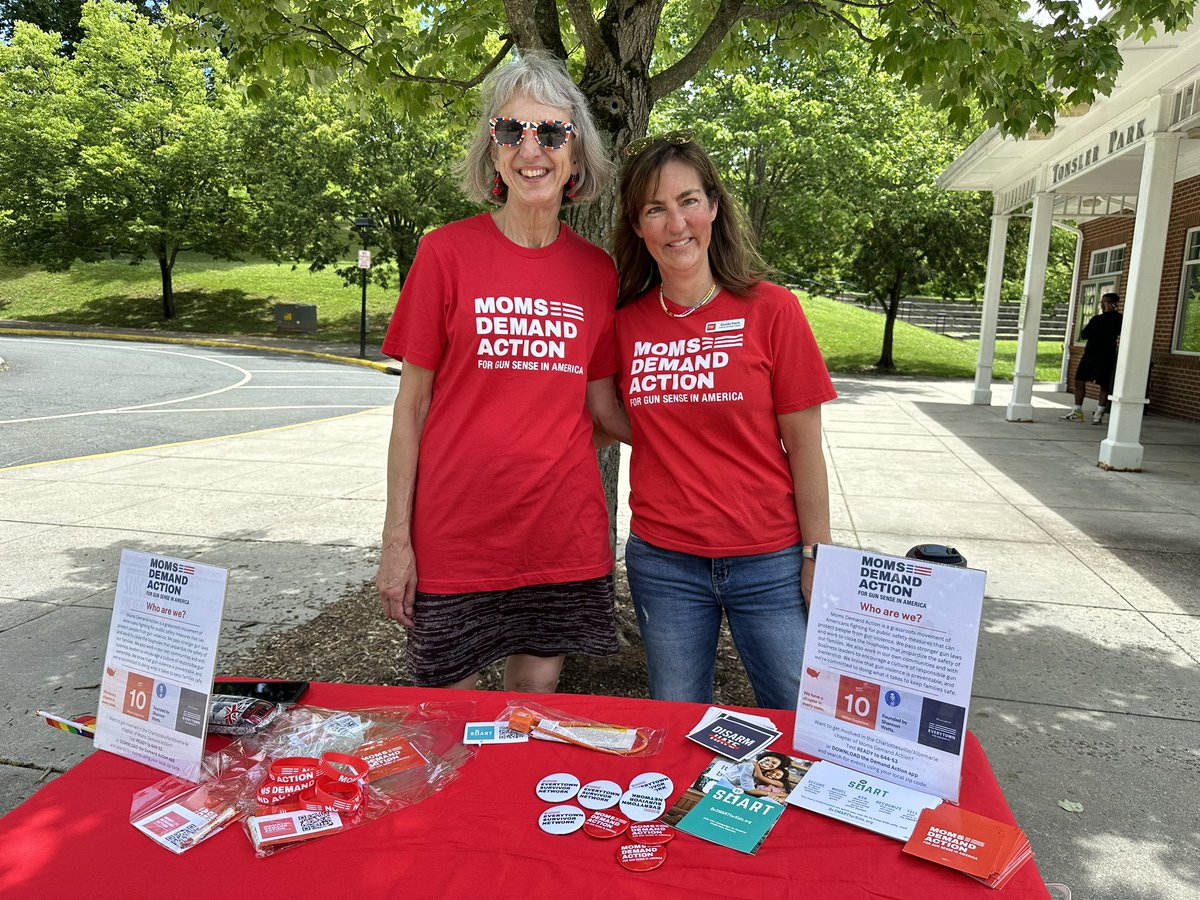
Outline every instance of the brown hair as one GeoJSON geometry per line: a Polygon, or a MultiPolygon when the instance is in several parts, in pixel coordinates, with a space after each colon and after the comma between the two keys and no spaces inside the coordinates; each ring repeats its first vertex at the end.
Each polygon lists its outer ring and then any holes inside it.
{"type": "Polygon", "coordinates": [[[710,203],[718,204],[708,254],[713,275],[720,287],[743,297],[771,271],[754,246],[741,206],[725,189],[711,160],[705,151],[695,142],[676,143],[655,139],[646,148],[626,159],[620,175],[618,219],[614,230],[613,251],[619,274],[618,307],[632,301],[661,280],[657,264],[634,229],[642,206],[657,188],[662,167],[673,161],[681,162],[696,171],[710,203]]]}

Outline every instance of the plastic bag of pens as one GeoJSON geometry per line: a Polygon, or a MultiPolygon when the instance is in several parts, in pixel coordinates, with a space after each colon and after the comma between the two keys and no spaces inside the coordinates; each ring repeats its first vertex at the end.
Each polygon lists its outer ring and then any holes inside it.
{"type": "Polygon", "coordinates": [[[616,755],[629,756],[649,756],[660,752],[665,736],[665,730],[642,726],[632,726],[600,722],[567,713],[527,701],[511,701],[497,719],[511,729],[529,734],[531,738],[569,744],[616,755]]]}
{"type": "Polygon", "coordinates": [[[138,829],[173,852],[183,852],[239,820],[259,856],[270,855],[280,848],[352,828],[423,800],[451,782],[475,752],[458,742],[468,715],[434,703],[416,707],[389,707],[346,711],[297,706],[280,714],[264,731],[244,738],[205,758],[199,785],[171,777],[135,795],[130,821],[138,829]]]}

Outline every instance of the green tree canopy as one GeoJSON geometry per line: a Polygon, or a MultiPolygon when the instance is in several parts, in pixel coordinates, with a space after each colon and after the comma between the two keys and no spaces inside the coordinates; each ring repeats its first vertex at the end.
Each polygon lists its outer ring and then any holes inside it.
{"type": "MultiPolygon", "coordinates": [[[[877,67],[895,75],[945,113],[950,126],[964,129],[975,115],[1016,135],[1032,125],[1048,130],[1060,105],[1088,102],[1112,89],[1122,64],[1117,43],[1129,35],[1149,36],[1156,23],[1168,31],[1188,26],[1196,8],[1192,0],[1106,0],[1108,16],[1101,21],[1088,20],[1072,0],[938,0],[763,0],[478,0],[469,4],[431,4],[409,0],[276,0],[269,4],[249,4],[236,0],[176,0],[172,7],[193,16],[188,26],[177,25],[184,43],[219,46],[232,72],[246,79],[251,98],[264,98],[283,77],[324,86],[349,71],[349,84],[365,98],[380,98],[411,116],[463,99],[514,48],[546,50],[569,62],[601,128],[618,154],[631,139],[645,135],[653,106],[695,78],[706,66],[735,71],[820,52],[852,35],[863,42],[877,67]]],[[[585,236],[603,242],[614,212],[611,193],[606,201],[572,210],[572,222],[585,236]]]]}
{"type": "Polygon", "coordinates": [[[711,71],[660,104],[655,112],[654,127],[691,127],[726,171],[729,185],[748,208],[765,256],[789,281],[838,276],[853,281],[880,302],[887,316],[880,366],[893,368],[891,345],[894,320],[900,298],[931,282],[942,293],[974,292],[982,273],[988,207],[976,197],[948,194],[934,187],[934,176],[967,144],[966,136],[948,125],[945,114],[928,108],[894,76],[875,69],[865,48],[850,41],[804,59],[735,72],[711,71]]]}
{"type": "Polygon", "coordinates": [[[349,64],[364,94],[380,93],[411,110],[425,110],[432,101],[455,98],[474,86],[513,47],[546,49],[578,66],[582,87],[619,150],[632,134],[644,131],[652,106],[696,76],[711,61],[729,70],[820,51],[849,33],[864,41],[877,65],[933,99],[957,128],[967,125],[976,106],[985,121],[1022,134],[1032,123],[1048,129],[1058,104],[1088,102],[1111,89],[1122,64],[1116,43],[1133,34],[1150,35],[1156,22],[1169,31],[1187,26],[1195,11],[1191,0],[1106,0],[1107,19],[1089,21],[1072,0],[990,0],[878,0],[866,3],[843,0],[774,0],[753,4],[738,0],[482,0],[468,4],[430,4],[400,0],[277,0],[270,4],[249,4],[234,0],[178,0],[173,6],[201,17],[193,35],[220,44],[234,72],[247,72],[264,95],[284,72],[300,73],[317,83],[349,64]]]}
{"type": "Polygon", "coordinates": [[[453,116],[437,112],[417,122],[398,119],[382,101],[375,100],[362,110],[346,98],[344,85],[328,91],[282,85],[246,112],[246,125],[240,137],[245,179],[255,203],[257,245],[261,253],[273,258],[309,262],[315,269],[341,263],[340,273],[357,281],[358,269],[344,265],[351,242],[359,239],[347,232],[346,223],[365,211],[375,223],[371,279],[386,286],[408,271],[420,236],[434,226],[469,214],[474,209],[459,193],[451,165],[465,143],[465,125],[453,116]]]}
{"type": "MultiPolygon", "coordinates": [[[[0,41],[11,41],[16,21],[21,21],[34,25],[43,31],[56,33],[61,38],[60,52],[70,55],[83,35],[81,19],[84,0],[0,0],[0,41]]],[[[153,21],[162,22],[165,15],[165,0],[123,0],[135,10],[153,21]]]]}
{"type": "Polygon", "coordinates": [[[854,283],[880,303],[887,317],[878,368],[893,370],[893,333],[900,300],[931,280],[945,295],[974,291],[983,275],[991,203],[979,195],[946,192],[936,186],[933,180],[962,147],[944,122],[911,99],[895,97],[878,120],[874,139],[864,146],[867,163],[857,210],[858,233],[848,258],[847,270],[854,283]]]}
{"type": "Polygon", "coordinates": [[[179,251],[188,248],[227,258],[243,250],[251,239],[248,196],[234,152],[241,106],[221,77],[221,59],[198,51],[173,52],[161,29],[126,5],[107,0],[88,0],[82,10],[83,36],[70,60],[58,56],[59,37],[18,22],[10,46],[0,45],[0,107],[8,112],[0,121],[0,170],[21,175],[0,181],[0,258],[64,268],[76,259],[89,260],[117,254],[157,258],[162,276],[164,318],[174,317],[171,271],[179,251]]]}

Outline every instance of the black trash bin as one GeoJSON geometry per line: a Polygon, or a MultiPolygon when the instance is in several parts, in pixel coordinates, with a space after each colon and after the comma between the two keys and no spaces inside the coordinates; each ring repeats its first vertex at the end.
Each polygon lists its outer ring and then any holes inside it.
{"type": "Polygon", "coordinates": [[[966,567],[967,561],[957,549],[949,546],[937,544],[922,544],[912,547],[907,553],[905,557],[952,566],[966,567]]]}

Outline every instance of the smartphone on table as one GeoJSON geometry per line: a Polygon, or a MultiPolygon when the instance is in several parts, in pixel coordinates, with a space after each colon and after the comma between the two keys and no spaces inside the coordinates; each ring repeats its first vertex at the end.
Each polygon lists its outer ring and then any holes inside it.
{"type": "Polygon", "coordinates": [[[261,699],[276,703],[295,703],[309,686],[309,681],[288,681],[245,679],[218,679],[213,682],[213,695],[229,695],[261,699]]]}

